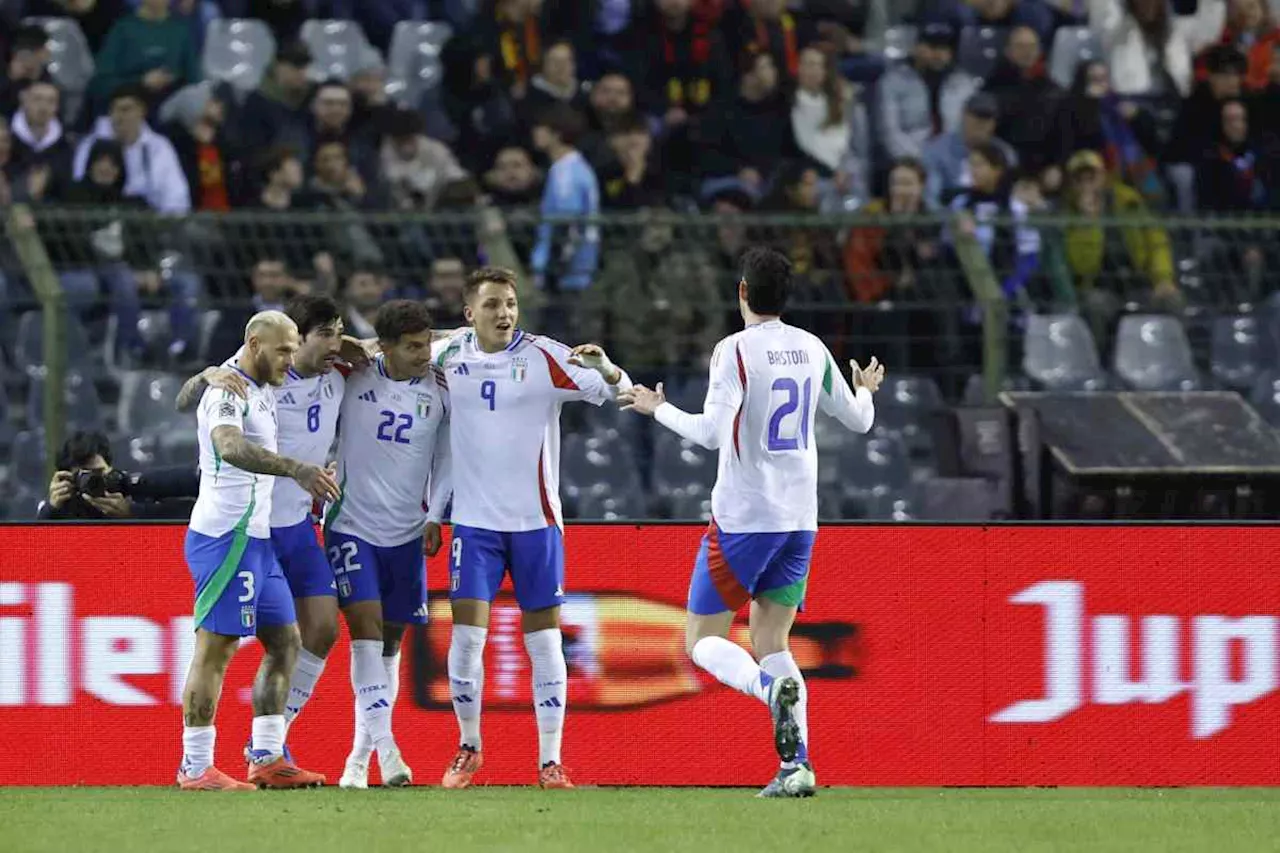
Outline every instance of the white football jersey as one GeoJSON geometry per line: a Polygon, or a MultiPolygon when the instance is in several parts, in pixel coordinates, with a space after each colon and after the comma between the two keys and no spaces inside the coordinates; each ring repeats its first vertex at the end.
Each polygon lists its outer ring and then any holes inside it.
{"type": "Polygon", "coordinates": [[[472,331],[465,331],[441,345],[437,361],[449,383],[452,406],[451,442],[454,485],[452,523],[501,532],[522,532],[563,525],[559,494],[560,410],[563,402],[581,400],[599,405],[616,398],[616,387],[608,385],[597,371],[568,364],[571,349],[558,342],[517,331],[510,345],[500,353],[482,352],[472,331]]]}
{"type": "Polygon", "coordinates": [[[787,532],[817,530],[817,448],[812,431],[818,406],[856,432],[868,432],[875,414],[870,391],[861,388],[855,395],[824,344],[809,332],[775,320],[751,326],[722,340],[714,350],[703,416],[691,416],[667,404],[656,412],[659,422],[692,439],[700,425],[716,432],[709,445],[719,447],[718,477],[712,493],[713,517],[724,532],[787,532]]]}
{"type": "MultiPolygon", "coordinates": [[[[333,445],[345,386],[344,367],[310,377],[303,377],[290,367],[283,385],[274,388],[277,407],[278,437],[278,453],[282,456],[323,467],[333,445]]],[[[292,527],[307,519],[313,507],[313,498],[291,478],[277,478],[272,497],[271,528],[292,527]]],[[[223,367],[234,368],[240,355],[239,351],[233,358],[224,363],[223,367]]]]}
{"type": "Polygon", "coordinates": [[[225,462],[214,448],[211,436],[213,429],[223,425],[234,426],[242,431],[248,441],[271,452],[277,452],[277,420],[275,395],[271,386],[258,384],[245,375],[249,390],[247,400],[227,391],[210,388],[203,393],[198,410],[198,430],[200,477],[198,497],[191,514],[189,529],[206,536],[217,537],[239,528],[254,538],[269,538],[274,477],[242,471],[225,462]]]}
{"type": "Polygon", "coordinates": [[[378,547],[396,547],[422,535],[427,521],[441,521],[452,489],[449,471],[450,394],[442,373],[433,365],[428,377],[397,381],[388,377],[382,355],[369,367],[348,377],[341,412],[338,451],[338,477],[343,494],[327,511],[325,529],[356,536],[378,547]]]}

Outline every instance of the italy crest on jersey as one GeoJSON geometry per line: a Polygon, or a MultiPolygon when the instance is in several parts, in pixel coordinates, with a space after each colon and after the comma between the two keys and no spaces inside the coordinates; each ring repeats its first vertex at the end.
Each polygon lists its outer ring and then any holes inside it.
{"type": "Polygon", "coordinates": [[[416,409],[418,417],[424,419],[429,416],[431,404],[431,399],[429,395],[420,394],[417,396],[416,409]]]}
{"type": "Polygon", "coordinates": [[[511,361],[511,376],[513,381],[518,382],[523,382],[526,378],[528,362],[523,358],[513,358],[511,361]]]}

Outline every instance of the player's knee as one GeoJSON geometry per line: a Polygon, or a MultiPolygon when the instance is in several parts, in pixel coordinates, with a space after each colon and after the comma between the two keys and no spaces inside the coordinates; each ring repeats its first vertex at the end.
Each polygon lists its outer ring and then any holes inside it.
{"type": "Polygon", "coordinates": [[[367,608],[359,603],[343,611],[352,640],[384,640],[384,623],[381,615],[380,608],[367,608]]]}
{"type": "Polygon", "coordinates": [[[310,625],[300,630],[301,636],[301,647],[311,654],[319,658],[326,658],[338,639],[338,626],[336,621],[329,621],[321,624],[310,625]]]}
{"type": "Polygon", "coordinates": [[[291,669],[297,658],[298,652],[302,647],[302,641],[300,633],[296,625],[274,627],[259,633],[259,638],[262,643],[267,654],[274,660],[291,669]]]}
{"type": "Polygon", "coordinates": [[[402,623],[384,623],[382,637],[384,645],[383,655],[387,657],[393,656],[399,653],[406,626],[402,623]]]}
{"type": "Polygon", "coordinates": [[[202,631],[198,636],[196,646],[193,655],[193,667],[200,671],[220,673],[224,672],[239,646],[239,638],[214,634],[202,631]]]}
{"type": "Polygon", "coordinates": [[[773,654],[787,650],[787,635],[775,626],[767,625],[763,626],[752,626],[749,630],[750,641],[754,655],[758,660],[773,654]]]}

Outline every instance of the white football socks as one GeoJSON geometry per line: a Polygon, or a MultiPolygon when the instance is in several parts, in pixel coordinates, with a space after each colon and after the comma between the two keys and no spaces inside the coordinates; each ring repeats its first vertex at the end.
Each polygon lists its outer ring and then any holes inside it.
{"type": "Polygon", "coordinates": [[[760,662],[761,669],[776,679],[789,677],[795,679],[799,686],[799,697],[793,713],[800,732],[801,746],[797,753],[795,762],[784,762],[784,767],[808,761],[809,734],[807,722],[807,687],[800,669],[790,651],[784,651],[765,656],[760,662]]]}
{"type": "MultiPolygon", "coordinates": [[[[355,732],[352,750],[353,755],[360,761],[367,761],[374,749],[374,744],[363,719],[360,702],[357,697],[355,716],[355,732]]],[[[393,709],[398,695],[400,680],[400,664],[401,656],[398,651],[394,656],[383,656],[382,661],[386,674],[389,691],[389,701],[393,709]]],[[[353,673],[353,690],[355,685],[353,673]]]]}
{"type": "Polygon", "coordinates": [[[213,764],[214,748],[216,736],[216,726],[210,725],[197,727],[184,726],[183,735],[183,751],[182,770],[189,778],[198,778],[213,764]]]}
{"type": "Polygon", "coordinates": [[[525,646],[531,662],[534,706],[539,729],[539,766],[561,762],[561,746],[567,698],[567,667],[563,652],[562,637],[559,629],[546,629],[524,634],[525,646]]]}
{"type": "Polygon", "coordinates": [[[325,659],[317,656],[302,648],[299,652],[295,667],[291,677],[289,693],[286,703],[284,716],[288,726],[299,715],[314,691],[315,687],[325,668],[325,659]]]}
{"type": "Polygon", "coordinates": [[[352,678],[357,700],[357,720],[362,720],[374,747],[378,751],[380,760],[384,758],[387,752],[395,747],[391,729],[391,690],[382,654],[384,643],[380,640],[353,640],[351,644],[352,664],[352,678]]]}
{"type": "Polygon", "coordinates": [[[483,656],[487,635],[487,628],[456,624],[452,628],[451,641],[448,656],[448,670],[451,696],[460,731],[460,744],[470,746],[479,751],[481,747],[480,724],[483,692],[484,664],[483,656]]]}
{"type": "Polygon", "coordinates": [[[746,650],[724,638],[712,636],[703,638],[696,643],[692,651],[693,661],[724,684],[768,704],[769,698],[769,686],[774,679],[760,667],[746,650]]]}
{"type": "Polygon", "coordinates": [[[252,749],[256,752],[264,752],[273,759],[280,756],[283,752],[286,728],[286,720],[283,714],[255,716],[252,720],[252,749]]]}

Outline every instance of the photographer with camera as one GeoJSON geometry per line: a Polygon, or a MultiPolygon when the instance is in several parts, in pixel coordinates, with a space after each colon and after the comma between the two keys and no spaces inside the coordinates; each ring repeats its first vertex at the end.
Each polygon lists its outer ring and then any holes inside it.
{"type": "Polygon", "coordinates": [[[78,432],[66,439],[57,462],[58,468],[50,483],[48,498],[40,503],[36,517],[41,520],[154,519],[185,521],[189,518],[199,483],[198,471],[187,467],[157,469],[144,475],[113,469],[111,450],[106,436],[97,432],[78,432]]]}

